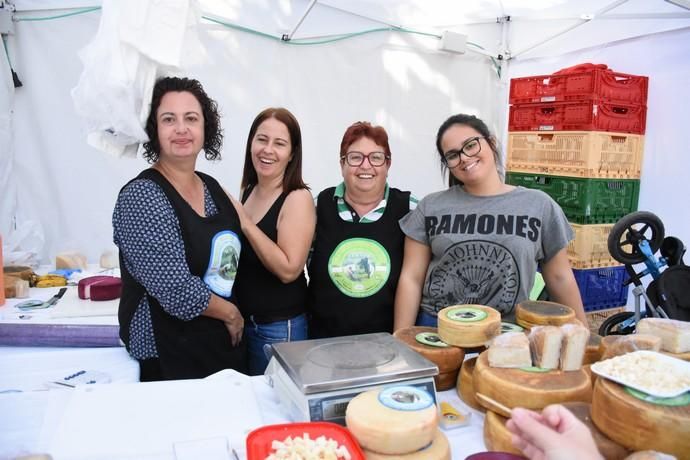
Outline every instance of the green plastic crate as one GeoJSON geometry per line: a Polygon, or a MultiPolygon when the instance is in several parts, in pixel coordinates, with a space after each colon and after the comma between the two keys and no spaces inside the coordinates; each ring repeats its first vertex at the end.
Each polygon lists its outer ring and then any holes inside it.
{"type": "Polygon", "coordinates": [[[640,181],[636,179],[599,179],[507,172],[505,181],[510,184],[543,191],[551,197],[560,205],[570,222],[581,224],[594,224],[615,223],[622,217],[637,210],[639,195],[640,181]]]}

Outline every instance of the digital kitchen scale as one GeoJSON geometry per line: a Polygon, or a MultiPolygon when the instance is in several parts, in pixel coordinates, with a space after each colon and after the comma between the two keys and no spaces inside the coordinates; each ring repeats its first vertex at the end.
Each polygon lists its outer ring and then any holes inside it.
{"type": "Polygon", "coordinates": [[[345,425],[345,410],[350,400],[361,392],[396,384],[413,386],[427,391],[436,403],[435,387],[433,377],[439,373],[436,365],[411,349],[388,333],[375,333],[360,335],[272,344],[273,354],[265,373],[268,382],[276,391],[281,404],[292,421],[329,421],[345,425]]]}

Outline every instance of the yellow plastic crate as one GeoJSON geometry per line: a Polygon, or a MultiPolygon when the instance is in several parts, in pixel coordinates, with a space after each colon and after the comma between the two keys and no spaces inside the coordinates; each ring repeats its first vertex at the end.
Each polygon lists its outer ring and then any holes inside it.
{"type": "Polygon", "coordinates": [[[608,235],[615,224],[580,225],[571,223],[575,236],[574,240],[569,243],[567,250],[571,266],[578,269],[606,267],[621,265],[610,254],[608,250],[608,235]]]}
{"type": "Polygon", "coordinates": [[[600,327],[606,319],[618,313],[622,312],[626,310],[625,305],[620,307],[612,308],[610,309],[591,312],[586,312],[586,317],[588,321],[590,331],[597,334],[600,327]]]}
{"type": "Polygon", "coordinates": [[[513,172],[534,173],[591,178],[613,178],[640,179],[644,142],[644,136],[635,134],[587,131],[535,132],[509,132],[507,170],[513,172]]]}

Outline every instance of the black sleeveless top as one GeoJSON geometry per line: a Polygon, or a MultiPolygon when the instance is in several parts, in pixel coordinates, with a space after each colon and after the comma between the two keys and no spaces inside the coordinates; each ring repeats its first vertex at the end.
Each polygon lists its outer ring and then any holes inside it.
{"type": "MultiPolygon", "coordinates": [[[[267,270],[248,241],[242,246],[241,258],[242,262],[237,275],[237,288],[236,292],[238,303],[243,315],[247,320],[252,315],[257,323],[268,323],[292,318],[306,312],[306,296],[307,284],[303,271],[296,280],[285,284],[275,275],[267,270]]],[[[282,193],[275,201],[267,212],[256,225],[272,242],[276,243],[278,239],[278,231],[277,226],[278,216],[288,194],[282,193]]],[[[254,187],[248,187],[241,198],[242,203],[246,202],[254,187]]]]}
{"type": "Polygon", "coordinates": [[[312,256],[308,267],[309,279],[308,310],[310,315],[309,328],[309,338],[319,338],[379,332],[392,332],[394,300],[403,258],[405,236],[399,227],[398,220],[409,212],[410,194],[391,187],[384,213],[377,221],[369,223],[346,222],[339,217],[334,194],[334,187],[321,191],[317,199],[317,224],[312,256]]]}
{"type": "MultiPolygon", "coordinates": [[[[161,372],[164,379],[201,378],[230,367],[241,372],[246,372],[246,355],[244,342],[233,348],[229,333],[223,321],[201,315],[189,321],[184,321],[166,313],[156,298],[146,292],[145,287],[138,283],[128,271],[120,253],[120,263],[123,286],[118,313],[121,338],[126,345],[129,341],[129,327],[135,311],[142,297],[146,294],[149,305],[161,372]]],[[[237,286],[233,283],[238,261],[240,248],[243,244],[239,217],[231,202],[216,180],[205,174],[197,172],[207,187],[218,209],[218,213],[212,216],[202,217],[189,205],[161,173],[154,169],[146,169],[135,179],[149,179],[161,187],[177,215],[184,244],[186,260],[192,275],[202,278],[214,293],[233,302],[232,292],[237,286]]]]}

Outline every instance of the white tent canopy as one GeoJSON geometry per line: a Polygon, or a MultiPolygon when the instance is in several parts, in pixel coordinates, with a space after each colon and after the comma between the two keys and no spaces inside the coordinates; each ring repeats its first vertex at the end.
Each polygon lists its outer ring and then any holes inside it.
{"type": "MultiPolygon", "coordinates": [[[[486,121],[501,141],[506,140],[509,78],[550,73],[583,62],[602,63],[619,72],[650,76],[645,152],[639,208],[658,213],[670,233],[690,244],[690,217],[683,203],[690,177],[689,142],[683,134],[690,118],[690,10],[662,0],[616,0],[606,4],[591,0],[480,1],[422,0],[271,0],[200,2],[204,17],[199,33],[205,53],[184,63],[179,73],[198,78],[222,109],[225,138],[222,161],[210,163],[200,158],[198,168],[213,175],[235,196],[238,191],[247,133],[254,116],[267,106],[286,106],[296,115],[302,127],[304,147],[304,176],[314,193],[339,182],[338,147],[345,128],[356,120],[369,120],[387,129],[394,158],[388,183],[422,196],[445,187],[434,145],[436,129],[447,116],[460,112],[475,113],[486,121]],[[467,35],[467,53],[460,54],[438,51],[439,37],[446,30],[467,35]],[[304,41],[328,41],[348,35],[347,39],[305,46],[304,41]],[[292,42],[279,40],[286,33],[292,42]]],[[[57,252],[77,249],[93,261],[112,244],[111,213],[119,188],[147,165],[144,161],[115,158],[87,146],[85,121],[76,115],[70,94],[83,69],[76,53],[95,37],[102,10],[60,17],[101,2],[58,0],[0,0],[4,10],[17,9],[5,38],[10,62],[24,86],[14,89],[7,59],[0,59],[0,235],[22,246],[8,249],[35,250],[41,262],[51,262],[57,252]]]]}

